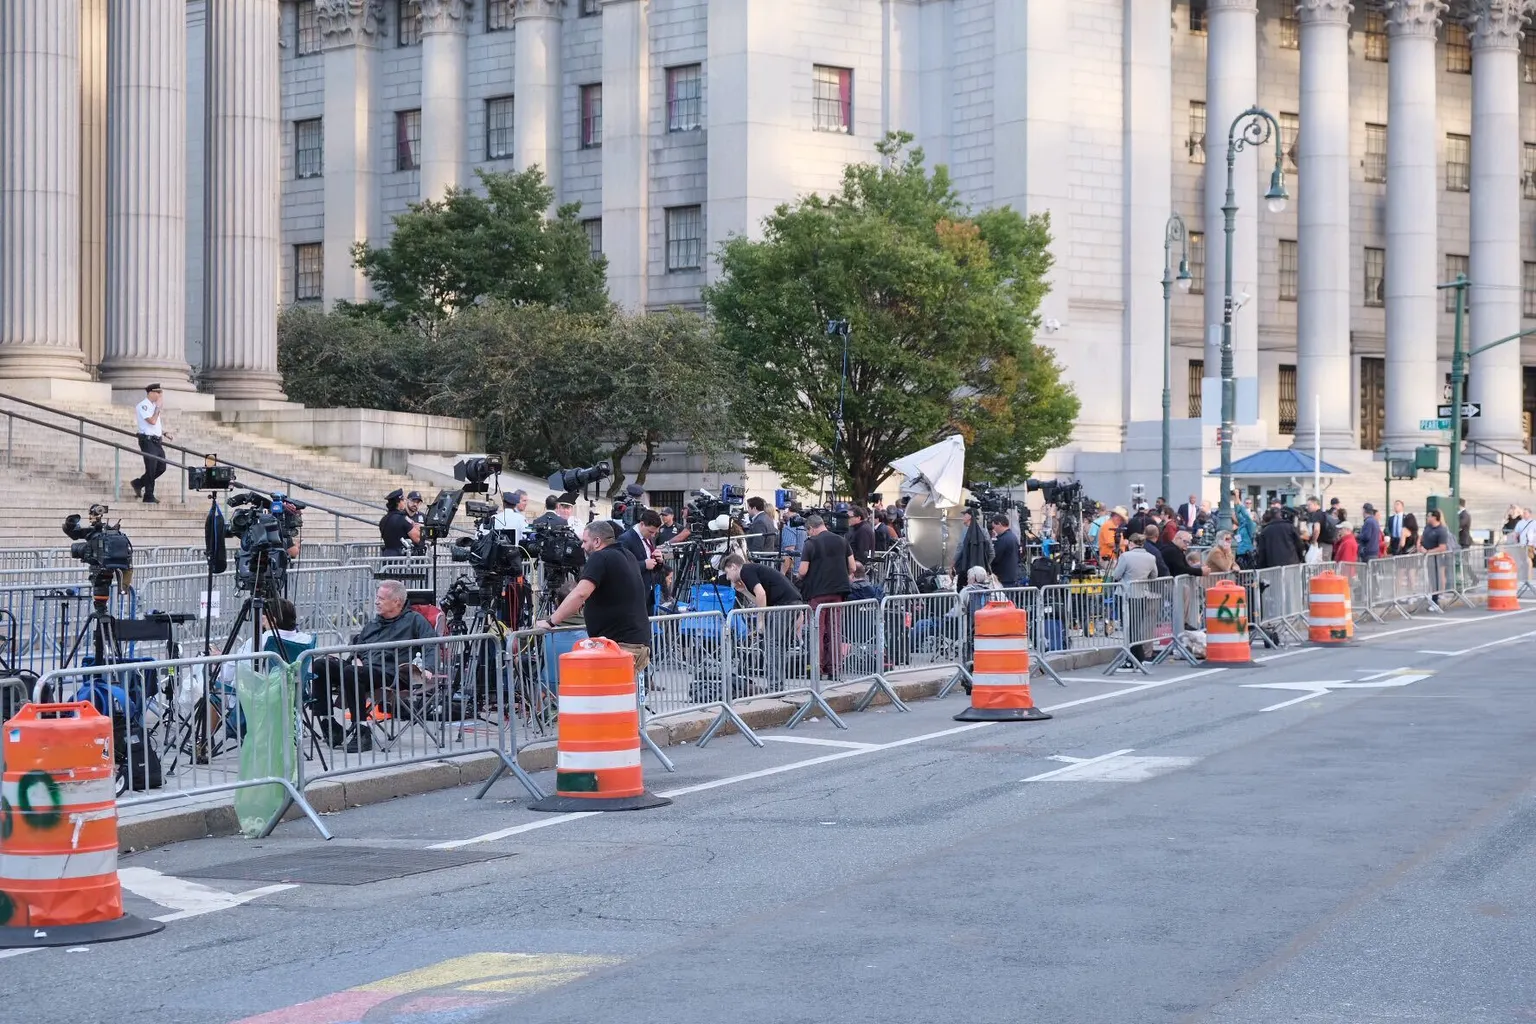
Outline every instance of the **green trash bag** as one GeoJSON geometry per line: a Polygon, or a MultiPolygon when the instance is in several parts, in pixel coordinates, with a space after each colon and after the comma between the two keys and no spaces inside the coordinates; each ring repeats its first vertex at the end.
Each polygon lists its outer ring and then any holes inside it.
{"type": "MultiPolygon", "coordinates": [[[[246,780],[274,777],[296,781],[295,715],[293,696],[296,692],[298,666],[280,664],[264,670],[255,670],[250,663],[241,663],[237,671],[236,688],[247,730],[241,746],[239,779],[246,780]]],[[[234,807],[243,835],[257,837],[285,801],[285,792],[280,785],[244,787],[235,791],[234,807]]]]}

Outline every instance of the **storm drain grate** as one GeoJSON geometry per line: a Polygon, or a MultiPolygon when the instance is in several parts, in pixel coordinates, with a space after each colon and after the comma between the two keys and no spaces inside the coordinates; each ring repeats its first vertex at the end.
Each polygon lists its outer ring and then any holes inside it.
{"type": "Polygon", "coordinates": [[[185,878],[230,879],[275,883],[285,882],[330,885],[361,885],[510,857],[506,852],[435,851],[400,848],[328,845],[324,847],[229,862],[177,873],[185,878]]]}

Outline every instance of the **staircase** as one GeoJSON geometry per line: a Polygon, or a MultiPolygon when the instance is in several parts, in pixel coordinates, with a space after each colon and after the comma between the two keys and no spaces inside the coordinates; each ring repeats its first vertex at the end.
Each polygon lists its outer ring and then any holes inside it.
{"type": "MultiPolygon", "coordinates": [[[[1531,471],[1507,461],[1502,469],[1489,457],[1463,456],[1460,478],[1462,497],[1466,499],[1474,531],[1501,529],[1508,505],[1536,506],[1536,458],[1532,458],[1531,471]]],[[[1390,508],[1384,505],[1386,490],[1384,463],[1367,450],[1324,450],[1323,460],[1348,471],[1350,475],[1334,477],[1330,484],[1326,475],[1324,502],[1334,497],[1340,498],[1352,524],[1359,526],[1362,503],[1369,502],[1390,515],[1390,508]]],[[[1395,480],[1391,482],[1392,501],[1402,500],[1408,510],[1417,512],[1422,528],[1427,499],[1432,493],[1449,497],[1448,451],[1441,449],[1439,471],[1420,471],[1416,480],[1395,480]]],[[[1310,490],[1310,483],[1305,483],[1304,492],[1310,490]]]]}
{"type": "MultiPolygon", "coordinates": [[[[129,482],[144,470],[135,441],[132,409],[123,407],[44,408],[0,395],[0,486],[10,496],[0,535],[0,548],[57,548],[69,544],[60,527],[65,516],[105,502],[139,549],[165,545],[200,545],[209,495],[183,490],[182,453],[168,446],[167,455],[172,464],[157,483],[158,506],[136,501],[129,482]]],[[[305,537],[314,541],[377,541],[385,494],[396,488],[421,490],[429,499],[436,489],[408,478],[237,430],[208,414],[171,410],[168,417],[175,444],[199,453],[216,452],[220,460],[273,474],[236,470],[236,486],[264,493],[280,490],[315,507],[305,513],[305,537]]],[[[201,465],[196,455],[186,455],[187,465],[201,465]]]]}

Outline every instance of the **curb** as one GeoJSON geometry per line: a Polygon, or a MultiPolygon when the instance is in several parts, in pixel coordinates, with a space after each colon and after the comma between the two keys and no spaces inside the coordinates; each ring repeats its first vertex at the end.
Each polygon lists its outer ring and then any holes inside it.
{"type": "MultiPolygon", "coordinates": [[[[493,773],[501,760],[493,755],[483,754],[395,767],[388,767],[315,782],[305,792],[316,813],[330,814],[400,798],[482,783],[493,773]]],[[[151,807],[136,815],[129,809],[118,821],[119,851],[126,854],[197,838],[237,835],[241,831],[231,802],[212,803],[159,810],[151,807]]],[[[716,712],[691,712],[649,721],[646,733],[661,748],[695,743],[715,720],[716,712]]],[[[753,731],[782,727],[806,702],[800,697],[752,699],[732,706],[753,731]]],[[[953,673],[941,668],[891,680],[891,685],[903,702],[934,698],[953,673]]],[[[1053,652],[1051,665],[1060,673],[1111,661],[1119,649],[1092,649],[1073,652],[1053,652]]],[[[553,740],[520,750],[518,760],[524,769],[533,773],[554,769],[557,754],[553,740]]],[[[869,687],[853,682],[830,689],[822,695],[839,715],[849,714],[869,687]]],[[[882,692],[871,702],[870,709],[890,706],[882,692]]],[[[727,722],[716,736],[735,735],[736,729],[727,722]]],[[[284,817],[287,822],[303,816],[295,807],[284,817]]],[[[229,799],[229,793],[211,799],[229,799]]]]}

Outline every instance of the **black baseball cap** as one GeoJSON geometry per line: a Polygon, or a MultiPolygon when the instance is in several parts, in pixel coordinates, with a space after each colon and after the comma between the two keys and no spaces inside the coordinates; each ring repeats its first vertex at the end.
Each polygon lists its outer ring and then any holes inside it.
{"type": "Polygon", "coordinates": [[[413,490],[406,495],[406,500],[415,500],[417,501],[422,500],[422,495],[419,491],[413,490]]]}

